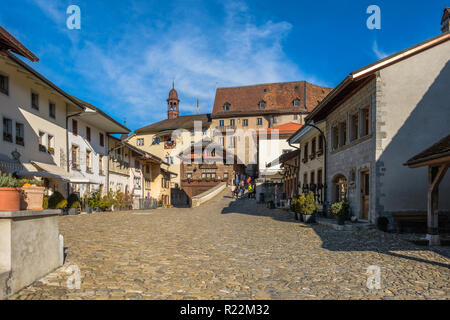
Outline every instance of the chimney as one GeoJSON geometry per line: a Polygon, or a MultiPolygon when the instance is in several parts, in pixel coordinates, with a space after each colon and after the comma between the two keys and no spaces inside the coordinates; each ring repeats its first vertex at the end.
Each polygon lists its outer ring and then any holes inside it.
{"type": "Polygon", "coordinates": [[[444,9],[444,13],[441,22],[442,27],[441,29],[443,33],[448,32],[449,32],[450,28],[450,7],[448,7],[444,9]]]}

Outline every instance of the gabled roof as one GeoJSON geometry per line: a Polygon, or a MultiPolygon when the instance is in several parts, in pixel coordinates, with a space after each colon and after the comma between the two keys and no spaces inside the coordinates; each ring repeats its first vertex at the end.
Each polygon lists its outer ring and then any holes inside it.
{"type": "Polygon", "coordinates": [[[280,134],[283,133],[294,133],[302,127],[302,124],[293,122],[288,122],[290,123],[287,123],[267,129],[267,132],[271,132],[275,130],[278,130],[280,134]]]}
{"type": "Polygon", "coordinates": [[[450,162],[450,134],[422,152],[413,157],[404,164],[411,167],[419,167],[423,165],[427,162],[440,159],[448,158],[447,161],[450,162]]]}
{"type": "Polygon", "coordinates": [[[36,62],[40,60],[28,49],[13,36],[7,31],[2,27],[0,25],[0,52],[3,51],[7,51],[5,52],[11,51],[28,59],[33,62],[36,62]]]}
{"type": "Polygon", "coordinates": [[[218,88],[216,92],[215,100],[212,114],[212,118],[231,117],[249,115],[303,113],[309,113],[332,89],[311,84],[305,81],[297,81],[295,82],[275,83],[236,87],[218,88]],[[260,101],[265,103],[264,110],[259,107],[260,101]],[[299,100],[299,106],[294,106],[294,100],[299,100]],[[224,110],[224,104],[229,104],[229,110],[224,110]]]}
{"type": "Polygon", "coordinates": [[[277,158],[266,165],[267,168],[274,166],[274,165],[286,162],[300,155],[301,151],[300,149],[297,149],[290,151],[283,154],[277,158]]]}
{"type": "MultiPolygon", "coordinates": [[[[100,123],[107,125],[111,130],[107,132],[109,133],[118,134],[126,134],[130,133],[131,130],[129,129],[124,125],[117,121],[97,107],[87,102],[73,96],[72,96],[75,100],[79,102],[79,104],[83,106],[85,109],[88,108],[95,111],[95,112],[98,116],[96,117],[102,122],[100,123]]],[[[85,116],[87,118],[89,117],[90,113],[86,112],[88,113],[80,115],[81,117],[85,116]]],[[[99,123],[98,123],[97,119],[93,119],[95,123],[96,120],[99,125],[101,124],[99,123]]]]}
{"type": "Polygon", "coordinates": [[[334,110],[349,96],[363,86],[375,76],[376,72],[394,64],[409,58],[420,53],[436,46],[450,40],[450,32],[446,32],[435,37],[420,43],[383,59],[350,73],[335,89],[331,91],[305,119],[306,122],[313,120],[317,122],[322,120],[327,117],[325,116],[334,110]]]}
{"type": "Polygon", "coordinates": [[[148,133],[159,132],[167,130],[185,129],[188,130],[194,128],[194,121],[202,121],[202,127],[207,127],[211,121],[210,114],[201,114],[199,115],[194,115],[180,116],[176,118],[172,119],[166,119],[144,127],[135,130],[135,133],[148,133]]]}

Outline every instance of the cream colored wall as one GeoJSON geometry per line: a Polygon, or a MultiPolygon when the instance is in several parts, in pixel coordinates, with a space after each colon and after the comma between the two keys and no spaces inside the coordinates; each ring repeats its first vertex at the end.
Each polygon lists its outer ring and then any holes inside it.
{"type": "Polygon", "coordinates": [[[0,118],[6,117],[12,120],[13,140],[15,135],[15,123],[18,122],[24,124],[24,134],[25,146],[21,146],[14,143],[10,143],[3,140],[3,119],[0,124],[2,127],[0,141],[0,152],[10,157],[12,151],[17,150],[21,155],[21,162],[37,161],[60,166],[66,169],[66,128],[65,130],[66,106],[67,100],[33,76],[14,64],[11,60],[0,56],[0,73],[9,77],[9,96],[0,92],[0,118]],[[52,135],[54,140],[55,155],[39,151],[39,131],[52,135]],[[39,93],[39,110],[36,110],[31,107],[31,91],[39,93]],[[56,118],[54,119],[49,116],[49,100],[56,104],[56,118]]]}
{"type": "MultiPolygon", "coordinates": [[[[318,157],[317,156],[312,160],[308,158],[308,162],[303,163],[304,153],[304,147],[307,142],[308,144],[308,155],[311,155],[312,145],[312,140],[316,137],[316,153],[319,149],[319,145],[318,140],[320,138],[320,134],[316,128],[310,128],[308,132],[303,135],[299,140],[301,150],[300,159],[299,181],[301,186],[304,184],[304,174],[307,173],[308,177],[308,184],[311,183],[310,178],[312,171],[315,175],[315,179],[316,183],[319,183],[318,178],[318,170],[321,169],[322,171],[322,179],[321,183],[325,183],[324,160],[324,154],[318,157]]],[[[318,127],[326,134],[325,127],[324,123],[318,127]]],[[[325,143],[323,146],[323,152],[325,152],[325,143]]]]}

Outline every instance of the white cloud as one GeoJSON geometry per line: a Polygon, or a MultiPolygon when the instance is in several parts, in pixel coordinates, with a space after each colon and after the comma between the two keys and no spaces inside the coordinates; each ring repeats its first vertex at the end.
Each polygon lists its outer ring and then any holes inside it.
{"type": "Polygon", "coordinates": [[[373,43],[372,50],[375,55],[378,59],[383,59],[390,55],[381,50],[378,45],[378,41],[377,43],[376,39],[373,43]]]}
{"type": "MultiPolygon", "coordinates": [[[[200,112],[204,113],[211,112],[215,94],[216,84],[221,87],[273,82],[301,80],[313,80],[304,75],[292,61],[287,58],[283,50],[282,42],[292,28],[291,24],[285,21],[275,22],[256,23],[244,3],[238,2],[227,2],[224,6],[224,15],[212,25],[201,25],[196,21],[191,21],[188,16],[168,24],[154,36],[155,30],[150,31],[142,26],[136,25],[129,26],[132,32],[124,32],[121,39],[111,44],[107,41],[102,44],[85,42],[81,49],[74,49],[72,56],[75,62],[73,72],[78,73],[93,85],[84,85],[101,92],[103,96],[110,97],[101,108],[108,112],[111,108],[127,117],[127,122],[131,127],[135,128],[166,117],[166,101],[173,77],[181,101],[180,106],[181,113],[196,113],[196,98],[200,99],[200,112]]],[[[56,9],[46,7],[47,15],[56,18],[56,9]]],[[[43,0],[34,0],[42,6],[43,0]]]]}

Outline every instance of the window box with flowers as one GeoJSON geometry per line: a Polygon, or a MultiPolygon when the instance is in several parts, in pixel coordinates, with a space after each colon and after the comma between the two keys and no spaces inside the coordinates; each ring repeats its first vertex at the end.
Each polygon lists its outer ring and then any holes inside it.
{"type": "Polygon", "coordinates": [[[56,154],[55,153],[55,151],[53,147],[48,147],[48,153],[52,155],[56,154]]]}
{"type": "Polygon", "coordinates": [[[47,147],[45,145],[39,144],[39,151],[42,152],[47,152],[47,147]]]}

